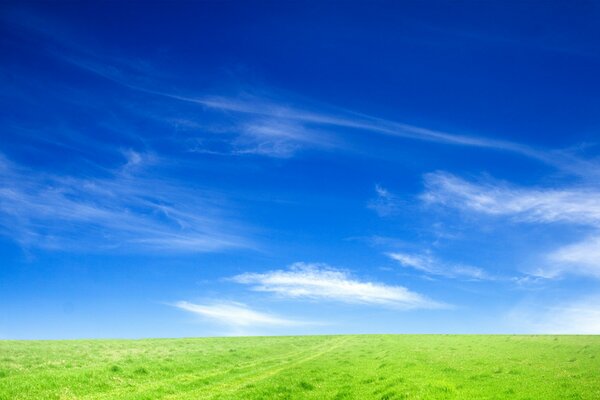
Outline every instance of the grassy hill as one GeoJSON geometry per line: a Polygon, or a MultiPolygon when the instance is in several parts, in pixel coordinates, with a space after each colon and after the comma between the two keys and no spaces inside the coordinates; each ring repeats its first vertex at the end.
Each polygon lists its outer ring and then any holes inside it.
{"type": "Polygon", "coordinates": [[[0,341],[0,399],[318,399],[600,399],[600,336],[353,335],[347,336],[260,337],[179,339],[47,341],[0,341]]]}

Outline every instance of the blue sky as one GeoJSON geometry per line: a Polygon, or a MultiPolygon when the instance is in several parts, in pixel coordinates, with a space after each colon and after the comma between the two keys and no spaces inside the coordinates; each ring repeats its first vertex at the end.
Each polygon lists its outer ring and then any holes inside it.
{"type": "Polygon", "coordinates": [[[18,3],[0,6],[0,338],[165,337],[228,335],[356,333],[600,333],[600,158],[598,109],[600,105],[600,7],[594,1],[573,4],[493,2],[261,3],[233,2],[130,4],[18,3]]]}

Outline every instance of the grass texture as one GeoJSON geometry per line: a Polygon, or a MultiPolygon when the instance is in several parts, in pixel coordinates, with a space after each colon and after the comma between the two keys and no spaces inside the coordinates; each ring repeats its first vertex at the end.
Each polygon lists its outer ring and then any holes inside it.
{"type": "Polygon", "coordinates": [[[48,341],[0,341],[0,399],[182,399],[483,399],[600,399],[600,336],[416,335],[350,335],[344,336],[258,337],[228,338],[48,341]]]}

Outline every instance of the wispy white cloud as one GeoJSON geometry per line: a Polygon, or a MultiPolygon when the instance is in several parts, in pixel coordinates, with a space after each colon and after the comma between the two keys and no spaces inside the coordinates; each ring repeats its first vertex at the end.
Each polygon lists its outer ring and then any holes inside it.
{"type": "MultiPolygon", "coordinates": [[[[574,169],[575,164],[583,161],[562,151],[550,152],[539,150],[523,144],[507,141],[487,138],[482,136],[470,136],[435,130],[364,114],[335,107],[318,107],[320,111],[314,111],[315,106],[310,104],[296,105],[287,101],[278,100],[277,97],[257,96],[246,93],[234,97],[228,96],[200,95],[196,96],[182,95],[165,92],[152,91],[153,94],[158,94],[176,100],[198,104],[210,109],[224,111],[256,117],[267,118],[272,121],[298,124],[304,127],[305,131],[309,131],[310,127],[321,127],[330,131],[333,128],[349,129],[388,136],[453,145],[486,148],[516,153],[531,158],[562,168],[574,169]]],[[[310,141],[313,145],[317,143],[321,144],[331,140],[331,135],[320,134],[320,142],[310,141]]]]}
{"type": "Polygon", "coordinates": [[[536,272],[541,276],[552,278],[568,273],[591,276],[600,278],[600,235],[597,234],[577,243],[564,246],[550,253],[547,258],[548,262],[536,272]]]}
{"type": "MultiPolygon", "coordinates": [[[[446,173],[433,173],[426,176],[426,192],[421,196],[425,202],[487,215],[509,217],[517,222],[540,223],[563,223],[589,227],[595,230],[600,229],[600,190],[597,186],[546,188],[520,188],[497,182],[489,181],[474,183],[446,173]]],[[[579,274],[600,277],[600,235],[596,233],[582,241],[553,250],[546,254],[540,262],[541,266],[532,272],[540,276],[551,278],[567,274],[579,274]]]]}
{"type": "Polygon", "coordinates": [[[263,273],[245,273],[231,278],[232,281],[243,284],[252,285],[252,290],[266,292],[271,292],[284,297],[332,300],[347,303],[357,303],[377,305],[385,305],[408,309],[417,308],[437,308],[446,307],[446,305],[431,300],[402,286],[395,286],[374,282],[360,280],[352,277],[348,272],[331,267],[325,264],[307,263],[295,263],[285,270],[276,270],[263,273]]]}
{"type": "MultiPolygon", "coordinates": [[[[598,177],[600,173],[600,164],[595,160],[589,160],[580,156],[570,149],[561,149],[555,150],[540,149],[521,143],[490,138],[483,136],[470,136],[430,129],[392,120],[386,119],[334,107],[320,107],[318,111],[312,111],[316,106],[304,105],[292,105],[288,102],[278,101],[276,97],[254,96],[247,93],[236,97],[203,95],[199,96],[183,96],[164,92],[160,94],[181,101],[194,103],[213,109],[269,118],[275,120],[293,122],[308,126],[337,127],[415,140],[426,141],[445,144],[492,149],[517,154],[550,165],[560,170],[573,174],[589,178],[598,177]]],[[[328,135],[321,135],[322,140],[326,139],[328,135]]]]}
{"type": "Polygon", "coordinates": [[[287,319],[273,314],[257,311],[250,308],[246,304],[232,302],[224,303],[196,304],[185,301],[179,301],[173,305],[181,309],[228,326],[239,327],[270,326],[294,326],[307,324],[305,322],[287,319]]]}
{"type": "Polygon", "coordinates": [[[422,254],[411,254],[399,252],[390,252],[386,255],[404,267],[415,269],[426,274],[440,276],[450,278],[458,278],[472,280],[491,280],[496,279],[480,268],[472,266],[459,264],[452,264],[441,261],[428,253],[422,254]]]}
{"type": "Polygon", "coordinates": [[[22,30],[39,35],[41,40],[52,44],[44,48],[51,56],[129,89],[153,97],[199,105],[204,110],[212,110],[225,113],[228,121],[233,114],[242,121],[234,126],[235,134],[231,140],[219,136],[219,140],[230,140],[231,150],[202,149],[196,144],[194,150],[216,154],[257,154],[274,157],[289,157],[300,149],[310,147],[327,147],[333,143],[338,146],[343,144],[335,138],[331,128],[341,128],[337,131],[352,130],[438,143],[492,149],[517,154],[537,160],[567,172],[590,178],[597,178],[600,174],[600,166],[597,160],[587,159],[570,150],[557,150],[539,149],[526,144],[491,138],[481,135],[467,135],[431,129],[308,101],[291,99],[289,95],[277,96],[260,88],[256,91],[246,91],[230,96],[201,93],[190,93],[183,90],[174,90],[169,77],[163,74],[148,61],[128,57],[116,56],[107,50],[100,55],[89,51],[83,40],[77,41],[71,38],[81,37],[61,24],[21,10],[3,17],[3,22],[19,28],[15,32],[22,30]]]}
{"type": "Polygon", "coordinates": [[[184,101],[194,102],[211,108],[249,114],[274,117],[314,124],[332,126],[362,130],[393,136],[452,144],[470,146],[495,148],[523,153],[529,155],[529,152],[535,152],[526,146],[510,142],[479,137],[474,137],[448,133],[375,117],[368,115],[332,107],[332,111],[327,113],[312,111],[307,108],[280,104],[274,100],[246,95],[242,97],[234,98],[222,96],[203,96],[193,97],[170,95],[174,98],[184,101]]]}
{"type": "Polygon", "coordinates": [[[552,334],[600,334],[600,296],[589,296],[583,298],[561,302],[550,305],[546,304],[542,305],[536,304],[522,304],[516,307],[507,314],[507,321],[512,325],[514,330],[518,332],[552,334]]]}
{"type": "Polygon", "coordinates": [[[375,185],[376,196],[373,200],[372,198],[367,204],[367,208],[374,210],[379,216],[384,217],[390,216],[396,214],[399,210],[401,206],[402,202],[396,195],[392,193],[381,185],[375,185]]]}
{"type": "Polygon", "coordinates": [[[425,176],[426,191],[421,198],[428,203],[435,203],[447,206],[485,214],[503,216],[513,216],[523,221],[540,222],[564,222],[600,226],[600,190],[594,187],[572,188],[559,188],[537,189],[513,187],[503,183],[491,182],[473,183],[447,173],[432,173],[425,176]]]}
{"type": "Polygon", "coordinates": [[[232,141],[232,153],[239,154],[252,154],[283,158],[291,157],[297,152],[308,147],[323,148],[331,146],[333,142],[331,136],[326,134],[315,129],[310,129],[302,125],[292,121],[273,119],[261,119],[247,122],[238,128],[239,136],[232,141]]]}
{"type": "Polygon", "coordinates": [[[10,163],[4,159],[0,164],[0,232],[19,242],[26,247],[91,250],[139,247],[146,249],[198,252],[217,251],[228,248],[252,246],[250,242],[241,232],[241,226],[222,217],[219,205],[211,201],[207,193],[182,187],[157,178],[145,177],[134,173],[148,159],[142,153],[126,152],[126,160],[122,167],[113,171],[105,172],[103,177],[86,178],[41,173],[10,163]]]}

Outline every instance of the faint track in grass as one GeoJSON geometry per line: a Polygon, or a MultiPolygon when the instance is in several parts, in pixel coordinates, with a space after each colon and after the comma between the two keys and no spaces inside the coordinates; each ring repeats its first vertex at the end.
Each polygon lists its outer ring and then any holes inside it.
{"type": "MultiPolygon", "coordinates": [[[[209,386],[200,390],[196,390],[192,392],[187,392],[186,396],[192,395],[196,392],[204,392],[194,395],[193,399],[217,399],[221,398],[228,399],[232,392],[237,391],[250,384],[262,381],[278,374],[283,371],[323,356],[339,348],[351,339],[345,337],[341,337],[329,341],[323,345],[317,346],[310,351],[312,354],[281,365],[277,365],[265,370],[261,370],[256,373],[250,374],[246,379],[235,379],[234,382],[229,382],[220,385],[218,384],[209,386]],[[324,349],[315,353],[315,348],[324,349]]],[[[167,395],[166,399],[175,398],[167,395]]]]}
{"type": "MultiPolygon", "coordinates": [[[[188,372],[165,379],[161,379],[149,383],[145,383],[140,386],[134,386],[124,387],[100,393],[85,396],[85,399],[104,400],[112,399],[124,396],[140,395],[153,392],[176,385],[187,384],[192,386],[187,390],[178,386],[179,391],[176,397],[180,398],[182,392],[189,393],[200,391],[213,391],[212,389],[220,383],[234,379],[247,376],[254,376],[258,373],[272,370],[274,368],[284,365],[283,369],[298,361],[287,361],[287,359],[305,356],[302,360],[307,361],[328,351],[319,351],[324,348],[331,348],[332,342],[338,342],[341,338],[332,338],[308,348],[283,354],[273,357],[259,359],[254,361],[231,365],[216,371],[206,370],[208,373],[200,375],[194,372],[188,372]],[[199,381],[223,377],[213,384],[205,384],[199,381]],[[243,372],[244,369],[253,368],[248,372],[243,372]]],[[[173,398],[173,394],[162,397],[166,399],[173,398]]],[[[196,398],[207,398],[205,397],[193,397],[196,398]]]]}

